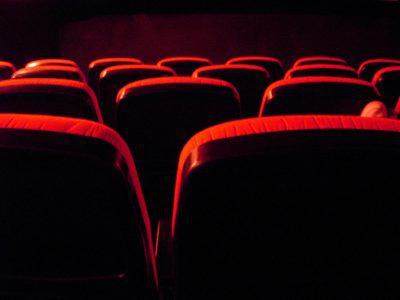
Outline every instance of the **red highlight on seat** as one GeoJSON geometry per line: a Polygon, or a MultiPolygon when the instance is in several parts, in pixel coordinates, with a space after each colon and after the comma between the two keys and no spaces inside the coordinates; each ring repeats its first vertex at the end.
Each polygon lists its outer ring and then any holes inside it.
{"type": "Polygon", "coordinates": [[[15,71],[16,70],[13,64],[9,62],[4,61],[0,61],[0,80],[5,80],[11,78],[12,75],[15,71]]]}
{"type": "Polygon", "coordinates": [[[75,80],[83,82],[87,82],[86,81],[85,77],[81,70],[77,68],[72,66],[52,65],[42,65],[35,67],[23,68],[18,70],[14,73],[12,77],[13,79],[20,78],[51,78],[66,79],[75,80]]]}
{"type": "Polygon", "coordinates": [[[78,64],[75,62],[71,60],[65,59],[38,59],[40,60],[35,60],[30,62],[25,65],[25,68],[30,68],[40,66],[54,65],[65,66],[70,66],[74,67],[79,68],[78,64]]]}
{"type": "Polygon", "coordinates": [[[348,65],[347,61],[343,59],[334,57],[324,56],[310,56],[312,57],[307,57],[301,58],[296,61],[293,66],[296,67],[304,65],[315,64],[331,64],[344,65],[348,65]]]}

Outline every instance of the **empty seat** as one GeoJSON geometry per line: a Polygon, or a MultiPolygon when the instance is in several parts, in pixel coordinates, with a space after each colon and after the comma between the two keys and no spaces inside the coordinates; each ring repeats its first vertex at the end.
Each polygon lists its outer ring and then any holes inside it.
{"type": "Polygon", "coordinates": [[[339,58],[323,56],[313,56],[309,57],[306,57],[299,59],[295,62],[293,66],[296,67],[313,64],[327,64],[344,65],[348,65],[347,61],[343,59],[339,58]]]}
{"type": "Polygon", "coordinates": [[[342,116],[287,116],[281,117],[257,118],[230,122],[207,129],[194,136],[185,146],[181,154],[178,168],[172,226],[177,278],[177,299],[381,299],[394,299],[400,296],[397,279],[400,262],[399,251],[400,205],[393,193],[398,180],[387,168],[398,170],[400,150],[400,122],[395,120],[342,116]]]}
{"type": "Polygon", "coordinates": [[[236,87],[240,94],[242,113],[244,117],[253,117],[257,115],[261,102],[263,93],[269,84],[271,83],[271,79],[269,73],[262,67],[251,65],[245,65],[233,64],[231,65],[217,65],[199,68],[193,74],[194,77],[204,77],[221,79],[231,83],[236,87]]]}
{"type": "Polygon", "coordinates": [[[171,57],[160,60],[157,64],[159,66],[164,66],[172,68],[176,73],[177,75],[182,76],[191,76],[194,71],[199,68],[204,66],[208,66],[212,64],[212,63],[209,59],[197,57],[183,56],[181,57],[171,57]]]}
{"type": "Polygon", "coordinates": [[[122,88],[117,97],[117,129],[128,144],[135,159],[154,228],[160,216],[170,216],[172,205],[173,189],[177,163],[180,150],[188,139],[197,132],[212,125],[239,118],[240,114],[239,96],[235,88],[230,84],[220,80],[204,78],[178,77],[164,77],[137,81],[122,88]]]}
{"type": "Polygon", "coordinates": [[[400,64],[400,60],[386,59],[371,59],[364,62],[359,66],[358,73],[360,78],[368,81],[372,81],[373,78],[376,73],[377,72],[381,69],[391,66],[399,66],[400,64]]]}
{"type": "Polygon", "coordinates": [[[38,114],[64,116],[87,119],[96,121],[103,122],[96,97],[92,90],[84,83],[73,80],[34,78],[27,78],[25,79],[13,79],[0,82],[0,112],[15,113],[38,114]]]}
{"type": "Polygon", "coordinates": [[[14,299],[153,299],[157,290],[157,274],[155,267],[149,219],[135,166],[127,145],[117,133],[104,125],[91,121],[60,117],[29,115],[0,114],[0,163],[2,167],[0,186],[2,193],[0,216],[3,225],[0,229],[1,251],[0,294],[3,298],[14,299]]]}
{"type": "Polygon", "coordinates": [[[11,78],[12,75],[15,71],[15,69],[14,65],[8,62],[4,61],[0,61],[0,80],[5,80],[11,78]]]}
{"type": "Polygon", "coordinates": [[[101,72],[108,67],[113,66],[119,65],[136,64],[142,64],[141,60],[134,58],[115,57],[111,58],[106,58],[98,59],[93,61],[89,64],[87,77],[88,81],[88,83],[97,94],[98,86],[98,82],[100,75],[101,72]]]}
{"type": "Polygon", "coordinates": [[[79,67],[76,62],[66,59],[38,59],[40,60],[35,60],[30,62],[25,65],[25,68],[29,68],[41,66],[57,65],[58,66],[69,66],[79,68],[79,67]]]}
{"type": "Polygon", "coordinates": [[[378,71],[373,78],[372,83],[378,90],[381,94],[382,99],[387,106],[391,108],[394,108],[400,95],[400,65],[398,66],[390,67],[386,67],[378,71]]]}
{"type": "Polygon", "coordinates": [[[142,65],[121,65],[109,67],[102,71],[100,75],[98,92],[99,96],[99,103],[105,123],[113,127],[115,122],[115,117],[116,97],[120,89],[127,84],[136,81],[149,78],[171,76],[177,75],[171,68],[152,65],[142,65]]]}
{"type": "Polygon", "coordinates": [[[283,115],[304,114],[326,114],[349,115],[360,115],[364,107],[370,102],[374,100],[380,100],[379,94],[372,84],[365,81],[351,78],[327,77],[303,77],[287,80],[283,80],[273,83],[265,92],[259,116],[283,115]]]}
{"type": "Polygon", "coordinates": [[[81,70],[75,67],[65,66],[44,65],[46,66],[40,66],[27,68],[23,68],[18,70],[13,74],[12,78],[16,79],[17,78],[54,78],[75,80],[83,82],[86,82],[84,75],[81,70]]]}
{"type": "Polygon", "coordinates": [[[341,77],[354,78],[358,78],[358,75],[355,69],[351,67],[343,65],[318,64],[312,64],[310,65],[305,65],[293,68],[287,71],[286,76],[285,74],[285,79],[289,79],[298,77],[313,76],[328,76],[341,77]]]}
{"type": "Polygon", "coordinates": [[[283,67],[281,61],[275,58],[262,56],[244,56],[242,57],[238,57],[231,59],[225,63],[229,65],[234,64],[243,64],[254,65],[262,67],[267,70],[270,75],[272,81],[275,81],[283,78],[283,67]]]}

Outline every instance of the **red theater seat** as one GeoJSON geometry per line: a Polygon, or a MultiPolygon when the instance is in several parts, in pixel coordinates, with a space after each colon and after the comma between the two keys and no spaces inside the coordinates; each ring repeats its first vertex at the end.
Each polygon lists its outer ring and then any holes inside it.
{"type": "Polygon", "coordinates": [[[344,65],[348,65],[347,61],[343,59],[339,58],[323,56],[313,56],[311,57],[306,57],[299,59],[294,63],[293,67],[297,67],[305,65],[316,64],[327,64],[344,65]]]}
{"type": "Polygon", "coordinates": [[[259,116],[283,115],[306,114],[326,114],[349,115],[360,115],[363,109],[369,102],[381,99],[375,88],[368,82],[361,80],[348,78],[330,77],[303,77],[287,80],[283,80],[273,83],[265,92],[259,116]]]}
{"type": "Polygon", "coordinates": [[[391,66],[400,66],[400,60],[386,59],[370,59],[372,60],[367,60],[360,65],[358,71],[359,76],[360,78],[368,81],[372,81],[373,78],[376,73],[381,69],[391,66]]]}
{"type": "Polygon", "coordinates": [[[0,82],[0,112],[15,113],[38,114],[64,116],[87,119],[96,121],[103,122],[96,97],[91,89],[84,83],[73,80],[38,78],[27,78],[25,79],[13,79],[0,82]]]}
{"type": "Polygon", "coordinates": [[[204,78],[178,77],[166,77],[137,81],[128,85],[121,89],[117,97],[117,129],[129,145],[136,162],[152,220],[155,228],[159,216],[170,216],[172,204],[173,188],[178,158],[181,148],[190,137],[197,132],[212,125],[239,118],[240,114],[239,96],[236,90],[231,84],[220,80],[204,78]]]}
{"type": "Polygon", "coordinates": [[[2,171],[0,177],[0,188],[2,192],[0,215],[3,225],[0,229],[1,243],[0,257],[1,271],[0,293],[15,299],[79,299],[85,298],[90,299],[156,299],[157,281],[149,219],[135,166],[128,147],[116,132],[99,123],[71,118],[30,115],[0,114],[0,160],[2,171]]]}
{"type": "Polygon", "coordinates": [[[98,86],[99,102],[105,124],[109,125],[113,127],[115,123],[115,118],[116,96],[121,88],[129,83],[140,80],[157,77],[174,76],[176,75],[173,69],[166,67],[161,67],[153,65],[146,65],[120,65],[107,68],[101,72],[98,86]]]}
{"type": "Polygon", "coordinates": [[[93,89],[97,94],[98,87],[98,83],[100,76],[101,72],[108,67],[119,65],[126,65],[131,64],[135,65],[138,64],[142,64],[142,61],[138,59],[134,58],[114,57],[110,58],[106,58],[98,59],[93,61],[89,64],[87,77],[89,85],[93,88],[93,89]]]}
{"type": "Polygon", "coordinates": [[[25,65],[25,68],[31,68],[41,66],[53,66],[51,65],[60,66],[69,66],[79,68],[79,67],[76,62],[66,59],[38,59],[40,60],[35,60],[30,62],[25,65]]]}
{"type": "Polygon", "coordinates": [[[209,59],[197,57],[188,57],[182,56],[184,57],[171,57],[160,60],[157,65],[160,66],[164,66],[169,67],[175,70],[176,74],[180,76],[191,76],[194,71],[199,68],[204,66],[208,66],[212,64],[212,63],[209,59]]]}
{"type": "Polygon", "coordinates": [[[328,76],[339,77],[354,78],[358,78],[358,75],[355,69],[351,67],[343,65],[319,64],[313,64],[309,65],[305,65],[293,68],[287,71],[285,78],[286,79],[309,76],[328,76]]]}
{"type": "Polygon", "coordinates": [[[283,67],[281,61],[275,58],[260,56],[245,56],[241,57],[238,57],[231,59],[225,63],[229,65],[234,64],[241,64],[254,65],[262,67],[267,70],[271,77],[271,80],[274,81],[281,79],[283,76],[283,67]]]}
{"type": "Polygon", "coordinates": [[[234,64],[230,65],[217,65],[199,68],[193,74],[194,77],[204,77],[220,79],[229,82],[235,86],[239,92],[240,95],[242,112],[244,117],[252,117],[256,116],[259,109],[263,93],[267,87],[271,82],[271,78],[268,72],[262,67],[251,65],[245,65],[234,64]]]}
{"type": "Polygon", "coordinates": [[[78,68],[74,67],[66,66],[62,66],[46,65],[44,66],[40,66],[20,69],[15,72],[12,77],[13,79],[20,78],[51,78],[66,79],[75,80],[83,82],[86,82],[84,74],[78,68]]]}
{"type": "Polygon", "coordinates": [[[8,62],[4,61],[0,61],[0,80],[5,80],[11,78],[12,75],[15,71],[15,69],[14,65],[8,62]]]}
{"type": "Polygon", "coordinates": [[[378,90],[381,93],[382,99],[388,107],[393,108],[396,106],[397,100],[400,95],[400,64],[399,66],[389,67],[384,68],[379,70],[375,75],[372,81],[372,83],[378,90]]]}
{"type": "Polygon", "coordinates": [[[394,299],[400,296],[397,279],[400,262],[399,249],[400,205],[391,188],[397,185],[398,178],[387,171],[389,166],[395,170],[399,168],[400,142],[400,122],[395,120],[342,116],[287,116],[249,119],[231,122],[209,128],[192,137],[182,151],[178,167],[172,225],[177,279],[177,299],[394,299]]]}

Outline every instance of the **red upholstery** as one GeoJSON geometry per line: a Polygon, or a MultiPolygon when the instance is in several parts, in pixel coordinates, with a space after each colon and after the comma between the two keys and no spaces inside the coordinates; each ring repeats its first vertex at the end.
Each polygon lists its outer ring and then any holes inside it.
{"type": "Polygon", "coordinates": [[[309,115],[245,119],[217,125],[198,133],[190,139],[181,152],[177,174],[172,227],[175,269],[177,276],[178,299],[203,299],[212,290],[212,299],[228,299],[245,298],[250,292],[251,298],[276,299],[316,299],[323,294],[340,300],[350,295],[354,299],[368,298],[372,288],[376,295],[399,296],[398,284],[392,280],[397,273],[400,265],[397,248],[400,206],[391,188],[397,181],[387,168],[397,169],[400,163],[395,162],[400,152],[400,121],[390,119],[343,116],[321,116],[309,115]]]}
{"type": "MultiPolygon", "coordinates": [[[[210,126],[240,117],[240,107],[239,96],[235,88],[227,82],[219,80],[207,78],[177,77],[163,77],[142,80],[131,83],[123,87],[119,92],[117,98],[117,130],[127,142],[134,156],[137,167],[141,176],[141,180],[145,196],[148,202],[150,217],[155,223],[159,217],[169,217],[171,212],[174,180],[179,153],[185,142],[195,133],[210,126]]],[[[153,224],[155,229],[157,224],[153,224]]]]}
{"type": "Polygon", "coordinates": [[[169,67],[175,70],[176,74],[180,76],[190,76],[193,72],[195,70],[200,67],[211,65],[212,63],[209,59],[198,57],[184,56],[180,56],[178,57],[171,57],[160,60],[157,64],[159,66],[164,66],[169,67]]]}
{"type": "Polygon", "coordinates": [[[152,65],[140,64],[142,65],[119,65],[106,68],[101,72],[98,86],[99,102],[103,117],[106,124],[112,127],[115,125],[115,115],[116,97],[120,89],[124,86],[132,82],[145,79],[157,77],[174,76],[176,75],[175,71],[171,68],[152,65]]]}
{"type": "MultiPolygon", "coordinates": [[[[173,220],[173,229],[175,224],[180,191],[181,191],[182,173],[185,163],[190,154],[202,145],[213,141],[241,136],[287,131],[310,130],[341,129],[351,130],[355,129],[360,130],[376,130],[400,132],[400,122],[389,119],[366,118],[354,116],[335,116],[309,115],[307,116],[283,116],[255,118],[228,122],[208,128],[194,135],[185,145],[180,155],[175,190],[173,220]]],[[[191,164],[197,164],[194,160],[191,164]]]]}
{"type": "Polygon", "coordinates": [[[11,78],[12,74],[15,72],[15,68],[14,65],[8,62],[4,61],[0,61],[0,80],[3,80],[11,78]]]}
{"type": "Polygon", "coordinates": [[[393,108],[396,106],[397,100],[400,95],[400,65],[398,66],[386,67],[381,69],[377,72],[373,78],[372,83],[378,90],[381,93],[382,99],[388,107],[393,108]]]}
{"type": "Polygon", "coordinates": [[[142,74],[146,75],[149,71],[150,74],[152,70],[156,72],[160,71],[168,73],[172,76],[176,76],[176,75],[175,71],[171,68],[162,66],[150,65],[140,64],[142,65],[120,65],[109,67],[102,71],[100,75],[100,79],[102,79],[109,76],[124,75],[128,75],[132,73],[137,74],[142,74]]]}
{"type": "Polygon", "coordinates": [[[83,82],[87,82],[86,81],[85,77],[81,70],[75,67],[56,65],[58,66],[52,65],[45,65],[41,66],[33,67],[19,69],[13,74],[12,78],[51,78],[66,79],[75,80],[83,82]]]}
{"type": "Polygon", "coordinates": [[[358,74],[360,78],[368,81],[372,81],[373,78],[376,73],[377,72],[381,69],[386,67],[400,65],[400,60],[386,59],[371,59],[365,61],[360,65],[358,70],[358,74]]]}
{"type": "Polygon", "coordinates": [[[304,65],[292,68],[293,69],[288,70],[285,76],[285,79],[289,79],[297,77],[312,76],[331,76],[340,77],[357,78],[358,76],[356,71],[354,68],[344,65],[319,64],[313,64],[309,65],[304,65]]]}
{"type": "Polygon", "coordinates": [[[202,67],[198,69],[193,73],[193,77],[201,78],[200,77],[216,78],[229,82],[235,86],[239,92],[241,100],[242,113],[244,117],[251,117],[256,116],[259,109],[263,93],[267,87],[271,82],[271,78],[268,72],[263,68],[259,66],[251,65],[231,64],[233,65],[217,65],[202,67]]]}
{"type": "Polygon", "coordinates": [[[331,64],[344,65],[348,65],[348,64],[344,59],[331,57],[323,56],[313,56],[311,57],[306,57],[299,59],[295,62],[293,66],[296,67],[304,65],[315,64],[331,64]]]}
{"type": "Polygon", "coordinates": [[[40,114],[53,114],[72,117],[79,117],[97,121],[103,122],[96,96],[90,88],[84,83],[73,80],[40,78],[25,78],[27,79],[9,80],[0,82],[0,103],[2,106],[1,111],[6,112],[33,113],[40,114]]]}
{"type": "Polygon", "coordinates": [[[142,61],[138,59],[134,58],[118,57],[112,57],[108,58],[104,58],[95,60],[90,63],[88,69],[88,82],[91,87],[97,92],[98,85],[98,81],[100,76],[100,73],[106,68],[111,66],[131,64],[142,64],[142,61]]]}
{"type": "Polygon", "coordinates": [[[208,78],[177,77],[167,77],[165,78],[154,78],[143,80],[138,81],[127,85],[122,89],[118,93],[116,101],[119,103],[124,100],[128,96],[135,95],[139,95],[153,92],[164,91],[159,88],[165,88],[173,91],[176,85],[181,85],[190,90],[194,87],[207,89],[207,87],[212,87],[212,89],[216,88],[221,87],[221,90],[230,91],[238,103],[240,101],[240,97],[238,93],[233,85],[225,81],[216,79],[208,78]]]}
{"type": "Polygon", "coordinates": [[[272,80],[273,81],[280,80],[283,76],[283,67],[281,61],[275,58],[262,56],[243,56],[241,57],[232,58],[226,62],[227,65],[236,64],[243,64],[254,65],[262,67],[266,69],[270,75],[272,80]]]}
{"type": "MultiPolygon", "coordinates": [[[[129,212],[128,223],[133,224],[137,223],[138,227],[132,231],[127,228],[129,239],[140,244],[137,252],[128,254],[134,256],[123,262],[128,274],[123,276],[132,276],[135,272],[129,273],[130,264],[136,260],[137,265],[132,268],[137,268],[139,276],[143,276],[142,267],[146,269],[144,278],[131,278],[131,285],[137,282],[149,282],[157,287],[157,275],[150,226],[150,221],[134,161],[126,143],[115,131],[99,123],[81,119],[36,115],[0,114],[0,129],[1,133],[0,146],[0,159],[4,160],[7,153],[13,161],[21,159],[21,166],[15,165],[13,170],[2,169],[10,176],[18,176],[27,180],[36,180],[29,176],[38,177],[38,184],[31,187],[26,182],[27,190],[31,189],[32,197],[41,194],[35,200],[36,206],[46,205],[47,201],[60,201],[60,211],[69,199],[57,193],[62,193],[62,189],[79,190],[74,198],[78,198],[78,208],[86,209],[91,206],[88,218],[93,218],[98,221],[96,214],[101,214],[104,209],[104,202],[113,201],[114,207],[131,208],[136,212],[129,212]],[[96,178],[79,178],[83,175],[74,172],[101,172],[100,176],[104,176],[110,179],[109,184],[104,190],[106,194],[92,195],[84,190],[100,189],[96,178]],[[58,177],[57,170],[63,175],[62,180],[55,179],[57,188],[53,187],[45,189],[42,181],[50,180],[47,176],[58,177]],[[120,176],[125,182],[126,191],[120,194],[111,195],[107,194],[119,189],[121,184],[114,180],[120,176]],[[28,169],[31,163],[34,167],[37,163],[44,168],[30,171],[23,174],[17,174],[23,170],[28,169]],[[99,201],[97,207],[90,204],[93,199],[99,201]],[[131,236],[132,232],[140,236],[139,238],[131,236]],[[48,164],[53,165],[55,160],[54,171],[48,164]],[[80,200],[87,203],[80,206],[80,200]],[[76,166],[69,169],[70,164],[76,166]],[[28,166],[23,165],[23,160],[28,166]]],[[[10,199],[26,201],[24,194],[15,193],[10,199]]],[[[31,236],[33,246],[43,247],[44,240],[36,240],[31,236]]],[[[50,236],[51,243],[49,247],[56,247],[57,236],[50,236]]],[[[61,214],[59,211],[49,209],[45,216],[61,214]]],[[[36,217],[40,217],[41,209],[28,212],[36,217]]],[[[85,218],[87,211],[77,212],[76,216],[85,218]]],[[[105,278],[100,280],[101,290],[107,285],[105,278]]],[[[49,251],[66,253],[71,250],[54,249],[49,251]]],[[[110,217],[127,218],[127,215],[114,215],[114,210],[110,217]]],[[[51,293],[54,286],[48,285],[46,291],[51,293]]],[[[51,265],[50,269],[62,268],[62,264],[55,266],[51,265]]],[[[5,196],[14,190],[3,189],[5,196]]],[[[41,287],[45,283],[38,281],[36,286],[41,287]]],[[[32,257],[40,257],[40,253],[33,253],[32,257]]],[[[40,270],[32,270],[33,274],[40,274],[40,270]]],[[[73,282],[76,278],[72,277],[65,282],[73,282]]],[[[57,259],[69,259],[68,255],[63,256],[57,259]]],[[[17,229],[3,229],[7,233],[17,229]]],[[[85,279],[79,278],[82,284],[86,284],[85,279]]],[[[92,241],[90,236],[86,236],[85,240],[92,241]]],[[[130,240],[122,247],[129,247],[130,240]]],[[[24,250],[25,254],[36,250],[24,250]]],[[[82,260],[75,263],[85,265],[82,260]]],[[[113,220],[103,220],[108,224],[113,220]]],[[[21,187],[22,191],[26,189],[25,185],[21,187]]],[[[46,234],[52,230],[46,228],[46,234]]],[[[89,251],[86,249],[80,249],[80,251],[89,251]]],[[[92,278],[93,282],[99,278],[92,278]]],[[[8,262],[13,265],[17,262],[8,262]]],[[[15,204],[9,204],[10,208],[15,204]]],[[[66,240],[72,237],[66,236],[66,240]]],[[[27,288],[24,292],[29,293],[27,288]]],[[[70,234],[67,227],[66,232],[70,234]]],[[[95,251],[102,249],[91,249],[95,251]]]]}
{"type": "Polygon", "coordinates": [[[359,115],[367,103],[374,100],[380,100],[380,96],[377,90],[369,83],[365,81],[351,78],[329,77],[300,77],[287,80],[278,81],[269,86],[265,92],[260,111],[260,116],[275,115],[300,114],[328,114],[351,115],[359,115]]]}
{"type": "Polygon", "coordinates": [[[30,68],[40,66],[53,65],[66,66],[70,66],[74,67],[79,68],[79,67],[76,62],[66,59],[38,59],[40,60],[35,60],[30,62],[25,65],[25,68],[30,68]]]}

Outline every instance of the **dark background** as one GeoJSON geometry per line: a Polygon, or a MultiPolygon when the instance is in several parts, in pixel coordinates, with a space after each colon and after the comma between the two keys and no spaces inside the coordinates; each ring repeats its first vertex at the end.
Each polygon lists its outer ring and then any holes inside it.
{"type": "Polygon", "coordinates": [[[91,60],[101,57],[114,56],[127,56],[139,58],[148,63],[154,63],[163,57],[175,55],[194,55],[208,57],[216,63],[222,63],[232,57],[242,55],[265,55],[280,58],[287,66],[299,57],[309,55],[331,55],[345,58],[356,67],[364,59],[381,57],[400,58],[399,19],[399,1],[274,1],[248,0],[230,1],[222,0],[190,1],[176,0],[164,1],[160,0],[134,1],[130,0],[110,1],[0,0],[0,59],[11,61],[18,67],[33,59],[48,57],[64,57],[76,60],[84,69],[91,60]]]}

